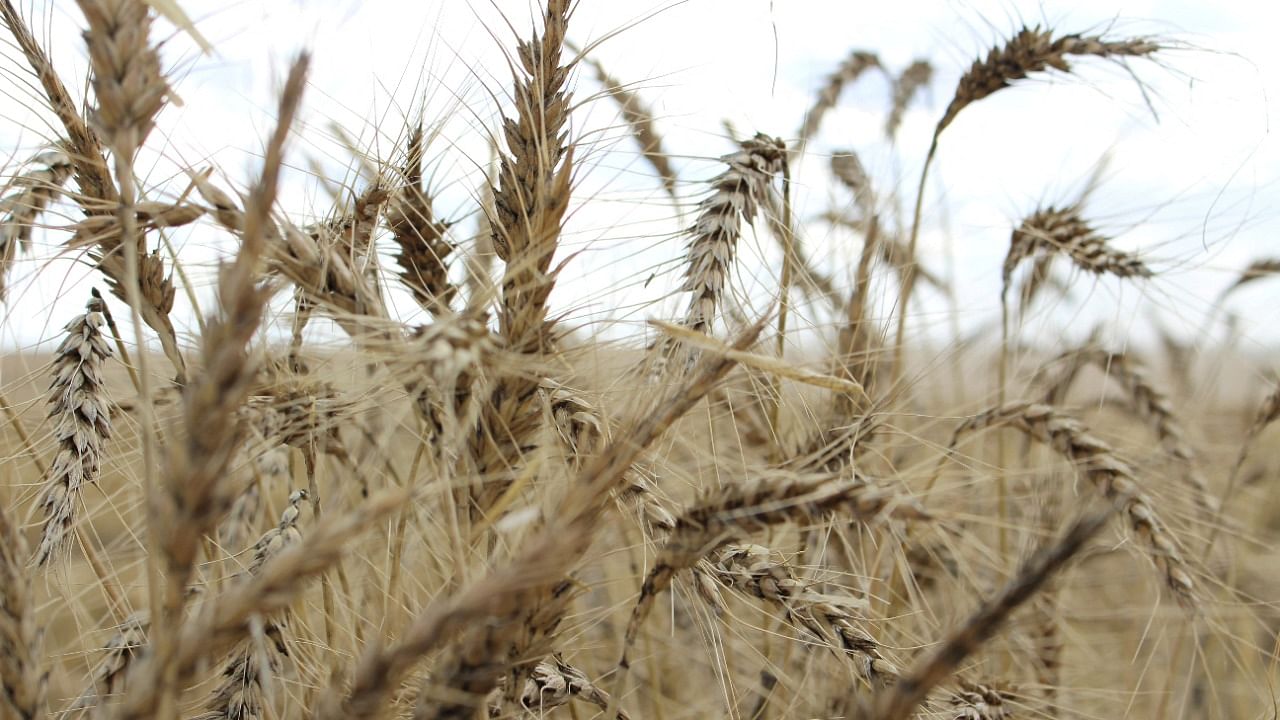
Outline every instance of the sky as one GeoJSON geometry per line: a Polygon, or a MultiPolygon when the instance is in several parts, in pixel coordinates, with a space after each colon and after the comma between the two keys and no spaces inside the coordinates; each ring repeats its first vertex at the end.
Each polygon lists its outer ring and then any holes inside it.
{"type": "MultiPolygon", "coordinates": [[[[1227,314],[1237,315],[1245,346],[1262,351],[1279,339],[1269,317],[1280,283],[1261,281],[1236,293],[1221,313],[1213,309],[1219,293],[1251,259],[1274,254],[1280,216],[1280,149],[1271,130],[1274,98],[1280,98],[1280,46],[1274,42],[1275,10],[1255,2],[930,2],[856,3],[821,0],[691,0],[659,3],[582,0],[570,24],[571,35],[651,105],[681,177],[684,203],[674,210],[589,72],[576,76],[573,133],[582,145],[573,205],[558,260],[568,259],[552,302],[585,330],[620,336],[642,332],[645,317],[676,315],[684,228],[722,155],[732,150],[723,124],[792,139],[825,76],[853,49],[872,50],[893,73],[920,57],[935,65],[934,85],[910,110],[895,145],[882,138],[890,85],[872,73],[847,90],[794,171],[794,203],[808,253],[847,287],[859,241],[813,220],[824,211],[849,205],[827,176],[827,158],[837,148],[857,151],[882,197],[912,198],[931,132],[965,67],[1024,23],[1089,34],[1154,36],[1170,48],[1154,62],[1079,61],[1074,74],[1046,73],[967,108],[943,136],[927,197],[919,247],[923,264],[952,280],[954,298],[924,289],[912,311],[913,334],[942,342],[956,333],[986,332],[999,310],[999,274],[1012,226],[1039,206],[1073,202],[1101,163],[1100,183],[1088,199],[1087,216],[1121,248],[1138,252],[1159,274],[1137,284],[1059,271],[1072,282],[1072,297],[1047,304],[1025,320],[1028,334],[1082,335],[1102,320],[1120,337],[1150,336],[1152,317],[1183,337],[1222,336],[1227,314]]],[[[532,27],[534,12],[527,0],[323,0],[181,0],[215,50],[208,55],[162,20],[154,34],[182,106],[166,108],[139,164],[149,193],[169,197],[183,189],[178,166],[213,166],[223,187],[243,187],[254,171],[288,59],[304,47],[315,54],[301,129],[293,141],[283,205],[298,224],[319,220],[361,180],[355,155],[392,159],[406,123],[421,113],[439,133],[430,151],[438,209],[465,239],[474,228],[476,199],[510,78],[505,54],[532,27]]],[[[18,266],[0,342],[27,348],[50,342],[81,306],[93,275],[58,248],[53,234],[18,266]]],[[[52,134],[7,46],[0,86],[12,100],[0,115],[0,136],[11,173],[52,134]]],[[[24,6],[70,86],[82,88],[87,68],[76,4],[60,0],[24,6]]],[[[736,284],[748,305],[762,311],[777,283],[779,250],[764,231],[741,247],[736,284]]],[[[208,269],[231,248],[214,228],[202,228],[173,237],[206,305],[208,269]]],[[[193,328],[191,305],[181,298],[175,313],[180,327],[193,328]]],[[[802,319],[819,326],[832,318],[816,308],[801,309],[802,319]]],[[[412,320],[412,301],[395,296],[397,311],[412,320]]]]}

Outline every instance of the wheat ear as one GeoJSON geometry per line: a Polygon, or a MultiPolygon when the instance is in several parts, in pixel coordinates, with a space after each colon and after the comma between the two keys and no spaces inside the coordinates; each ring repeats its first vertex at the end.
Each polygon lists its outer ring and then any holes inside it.
{"type": "Polygon", "coordinates": [[[666,192],[673,202],[678,202],[676,187],[678,178],[663,147],[663,136],[657,131],[655,114],[636,91],[625,86],[607,72],[603,65],[593,57],[585,60],[595,72],[597,80],[619,107],[622,117],[642,151],[642,155],[658,175],[666,192]]]}
{"type": "MultiPolygon", "coordinates": [[[[257,720],[263,717],[266,698],[264,686],[272,674],[280,672],[289,653],[287,612],[282,611],[270,617],[257,619],[253,637],[245,639],[233,652],[222,673],[222,680],[206,703],[207,711],[198,717],[202,720],[257,720]]],[[[293,491],[277,526],[262,536],[253,548],[254,554],[247,572],[248,577],[257,574],[265,563],[290,546],[300,542],[301,536],[296,526],[300,511],[298,506],[309,497],[305,490],[293,491]]]]}
{"type": "Polygon", "coordinates": [[[99,480],[104,445],[111,436],[110,402],[105,390],[104,363],[112,354],[101,330],[104,321],[98,310],[99,300],[93,297],[87,305],[85,313],[75,318],[65,326],[66,335],[57,351],[49,394],[50,416],[55,419],[54,436],[58,443],[57,454],[47,473],[41,504],[45,517],[40,541],[33,561],[39,565],[46,565],[59,553],[66,550],[68,541],[73,534],[82,488],[99,480]]]}
{"type": "Polygon", "coordinates": [[[26,546],[23,537],[7,518],[4,507],[0,506],[0,717],[33,720],[44,716],[47,676],[41,667],[41,634],[37,627],[31,580],[25,569],[26,546]]]}
{"type": "Polygon", "coordinates": [[[448,257],[454,249],[446,238],[448,224],[435,219],[431,198],[426,187],[423,166],[426,151],[422,123],[411,129],[407,143],[405,161],[401,170],[403,185],[396,190],[386,214],[386,222],[399,249],[396,259],[401,268],[400,277],[420,305],[434,315],[446,313],[457,289],[448,279],[448,257]]]}
{"type": "MultiPolygon", "coordinates": [[[[504,118],[503,128],[510,154],[501,155],[492,239],[496,254],[506,263],[501,286],[499,334],[505,346],[513,352],[531,356],[541,355],[553,348],[552,325],[547,316],[547,301],[556,281],[550,265],[559,244],[563,219],[569,205],[574,150],[567,140],[565,127],[571,106],[567,82],[574,63],[561,64],[565,34],[571,14],[570,0],[548,0],[545,8],[542,32],[517,46],[518,64],[514,86],[516,118],[504,118]]],[[[499,380],[481,414],[481,426],[471,445],[478,475],[487,482],[470,490],[470,513],[481,513],[500,498],[510,485],[510,478],[489,478],[490,473],[507,471],[518,464],[541,422],[537,407],[538,379],[524,376],[499,380]]]]}
{"type": "Polygon", "coordinates": [[[754,138],[741,142],[739,151],[721,158],[730,167],[712,182],[712,194],[700,203],[698,216],[690,232],[685,279],[682,289],[692,294],[684,324],[700,332],[709,333],[722,296],[727,289],[730,271],[741,235],[741,221],[752,222],[759,205],[765,203],[774,178],[782,171],[786,161],[786,145],[779,139],[757,134],[754,138]]]}
{"type": "Polygon", "coordinates": [[[1055,39],[1050,30],[1024,26],[1020,31],[1002,45],[991,48],[986,58],[975,61],[959,81],[952,99],[936,127],[923,165],[917,190],[907,251],[907,268],[899,293],[897,326],[894,348],[894,383],[895,387],[903,370],[901,358],[905,336],[906,306],[914,288],[918,240],[923,208],[924,193],[931,164],[936,155],[941,134],[965,107],[1011,85],[1013,81],[1053,68],[1063,72],[1070,72],[1069,56],[1092,56],[1116,59],[1151,55],[1162,48],[1156,43],[1145,39],[1109,40],[1099,36],[1067,35],[1055,39]]]}
{"type": "Polygon", "coordinates": [[[1118,458],[1110,446],[1089,433],[1082,423],[1046,405],[1031,403],[1012,403],[989,410],[966,421],[957,429],[952,444],[952,448],[962,434],[990,427],[1010,426],[1049,446],[1079,466],[1083,473],[1126,519],[1131,529],[1145,542],[1150,557],[1163,576],[1164,583],[1181,603],[1195,607],[1194,583],[1175,541],[1154,508],[1150,499],[1137,485],[1132,468],[1118,458]]]}
{"type": "Polygon", "coordinates": [[[700,573],[709,575],[722,585],[749,596],[764,600],[781,608],[791,624],[816,636],[824,643],[846,654],[853,660],[859,675],[873,687],[882,687],[892,684],[899,674],[897,667],[883,657],[879,643],[856,624],[857,618],[844,606],[826,597],[818,598],[807,593],[803,582],[797,578],[793,569],[778,554],[761,545],[726,545],[695,569],[700,573]]]}
{"type": "Polygon", "coordinates": [[[29,251],[36,222],[42,212],[62,194],[63,186],[72,174],[74,166],[65,152],[59,148],[41,152],[29,161],[27,170],[13,179],[7,188],[15,191],[0,199],[0,301],[6,299],[8,276],[19,249],[29,251]]]}
{"type": "Polygon", "coordinates": [[[886,119],[885,134],[891,141],[895,140],[906,112],[914,98],[932,82],[933,67],[927,60],[919,59],[914,61],[895,78],[892,85],[891,107],[886,119]]]}
{"type": "Polygon", "coordinates": [[[798,134],[797,150],[801,151],[816,134],[825,115],[835,107],[843,90],[854,83],[862,74],[871,69],[880,67],[880,61],[876,55],[862,50],[854,50],[844,59],[834,72],[829,75],[813,104],[807,112],[798,134]]]}
{"type": "Polygon", "coordinates": [[[630,667],[629,652],[658,595],[668,589],[679,572],[693,567],[708,554],[732,542],[776,525],[801,521],[816,522],[834,513],[846,513],[856,520],[870,522],[882,515],[907,520],[924,520],[930,518],[921,507],[895,493],[876,488],[865,479],[856,476],[851,480],[840,480],[830,476],[789,477],[784,474],[779,477],[761,478],[748,485],[734,484],[726,485],[678,515],[675,526],[664,542],[656,562],[646,577],[628,623],[623,641],[623,652],[618,664],[620,677],[630,667]]]}
{"type": "Polygon", "coordinates": [[[873,716],[878,720],[906,720],[931,690],[949,677],[962,662],[995,635],[1014,610],[1036,594],[1045,582],[1059,572],[1108,521],[1110,513],[1098,512],[1081,517],[1054,545],[1044,548],[1028,561],[1001,593],[989,599],[926,658],[901,677],[897,684],[883,697],[879,711],[873,716]]]}

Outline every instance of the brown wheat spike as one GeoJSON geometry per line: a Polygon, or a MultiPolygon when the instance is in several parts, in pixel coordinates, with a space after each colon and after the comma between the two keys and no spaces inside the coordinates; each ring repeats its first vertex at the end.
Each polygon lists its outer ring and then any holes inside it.
{"type": "MultiPolygon", "coordinates": [[[[531,607],[555,595],[570,571],[579,565],[607,514],[606,507],[610,497],[621,487],[629,469],[650,446],[715,387],[736,363],[726,356],[704,357],[683,385],[654,406],[652,412],[641,414],[634,425],[623,430],[613,441],[578,472],[558,509],[557,522],[523,544],[520,553],[506,564],[455,593],[434,600],[391,645],[371,644],[358,664],[347,696],[334,693],[324,699],[316,715],[321,720],[376,717],[386,698],[415,661],[454,638],[463,628],[480,624],[498,628],[529,612],[531,607]]],[[[733,342],[735,350],[752,346],[765,326],[767,317],[746,328],[733,342]]],[[[615,715],[612,706],[605,714],[615,715]]]]}
{"type": "Polygon", "coordinates": [[[951,691],[950,703],[952,708],[950,717],[954,720],[1005,720],[1012,717],[1012,709],[1005,705],[1006,700],[1012,699],[1012,692],[1001,684],[987,685],[962,679],[959,684],[959,688],[951,691]]]}
{"type": "Polygon", "coordinates": [[[90,683],[77,699],[68,708],[69,712],[92,711],[105,703],[113,696],[117,696],[125,690],[125,679],[131,663],[147,642],[147,634],[150,624],[148,611],[142,610],[130,614],[117,628],[102,650],[102,656],[94,669],[90,683]]]}
{"type": "Polygon", "coordinates": [[[425,143],[422,124],[418,123],[410,132],[407,144],[405,161],[401,171],[403,185],[395,190],[386,213],[386,221],[399,248],[396,260],[401,267],[400,277],[420,305],[434,315],[446,313],[457,289],[449,280],[448,256],[455,250],[445,237],[450,224],[435,219],[431,199],[425,184],[424,169],[425,143]]]}
{"type": "Polygon", "coordinates": [[[677,176],[663,147],[663,138],[657,130],[654,114],[637,92],[625,86],[609,74],[597,59],[587,58],[587,62],[595,72],[598,81],[618,105],[624,121],[641,148],[643,156],[661,178],[664,189],[674,202],[678,202],[676,188],[677,176]]]}
{"type": "Polygon", "coordinates": [[[847,608],[828,599],[807,596],[804,584],[779,554],[759,545],[726,545],[698,567],[700,571],[709,575],[725,586],[776,605],[783,609],[789,622],[799,628],[812,633],[823,641],[842,651],[854,660],[859,675],[873,687],[883,687],[893,683],[899,672],[893,664],[882,657],[880,645],[855,623],[856,618],[847,608]]]}
{"type": "MultiPolygon", "coordinates": [[[[205,704],[207,712],[198,716],[202,720],[253,720],[264,717],[264,705],[268,701],[263,687],[272,674],[278,674],[289,656],[286,613],[279,613],[269,618],[260,619],[261,626],[253,628],[257,636],[243,641],[233,653],[222,673],[222,681],[205,704]]],[[[299,507],[307,498],[306,490],[293,491],[277,526],[262,536],[253,548],[254,554],[246,574],[252,576],[258,573],[265,563],[289,546],[300,542],[301,536],[296,526],[300,512],[299,507]]]]}
{"type": "Polygon", "coordinates": [[[828,77],[817,98],[806,114],[801,128],[798,134],[797,149],[802,150],[817,132],[826,113],[835,107],[844,88],[854,83],[867,70],[880,67],[880,61],[876,55],[862,50],[854,50],[845,58],[834,72],[828,77]]]}
{"type": "Polygon", "coordinates": [[[933,67],[926,59],[916,59],[893,80],[891,107],[885,123],[885,136],[891,140],[895,140],[907,109],[916,95],[932,82],[933,67]]]}
{"type": "Polygon", "coordinates": [[[31,720],[44,716],[47,675],[42,669],[41,635],[36,625],[35,607],[30,578],[25,569],[26,544],[22,536],[0,506],[0,717],[31,720]]]}
{"type": "Polygon", "coordinates": [[[1125,518],[1129,526],[1147,545],[1149,555],[1163,576],[1164,583],[1181,603],[1195,607],[1194,583],[1175,541],[1154,508],[1149,497],[1139,488],[1129,465],[1118,458],[1110,446],[1089,433],[1080,421],[1062,414],[1050,406],[1033,403],[1011,403],[982,413],[962,423],[953,435],[952,448],[963,434],[991,427],[1010,426],[1049,446],[1080,467],[1086,476],[1125,518]]]}
{"type": "Polygon", "coordinates": [[[786,161],[786,147],[782,140],[758,134],[740,144],[740,150],[721,159],[730,167],[712,182],[712,194],[700,203],[698,216],[690,232],[685,279],[682,290],[693,293],[684,323],[699,332],[709,333],[716,316],[718,304],[728,285],[730,271],[741,235],[741,221],[752,223],[758,206],[765,203],[774,178],[783,171],[786,161]]]}
{"type": "Polygon", "coordinates": [[[1108,40],[1098,36],[1066,35],[1055,39],[1051,30],[1041,30],[1038,26],[1024,27],[1004,44],[992,48],[984,59],[976,60],[961,78],[951,101],[938,123],[935,134],[940,134],[965,107],[1011,85],[1012,81],[1026,78],[1032,73],[1056,69],[1062,72],[1071,72],[1068,56],[1094,56],[1108,58],[1141,57],[1157,52],[1161,48],[1157,43],[1143,39],[1108,40]]]}
{"type": "Polygon", "coordinates": [[[166,634],[182,618],[186,593],[204,537],[214,531],[234,497],[223,478],[243,436],[237,414],[246,401],[256,372],[247,347],[257,331],[272,288],[260,284],[261,268],[267,244],[266,228],[276,194],[284,144],[305,85],[308,57],[304,53],[291,67],[278,108],[278,124],[267,145],[262,174],[249,196],[240,247],[234,260],[218,269],[218,313],[208,321],[200,343],[202,373],[183,388],[182,423],[187,437],[170,445],[164,461],[164,486],[152,511],[153,530],[166,572],[162,612],[152,617],[156,627],[155,685],[162,706],[169,702],[176,687],[173,638],[166,634]]]}
{"type": "Polygon", "coordinates": [[[168,86],[161,74],[159,55],[149,43],[151,16],[148,5],[141,0],[77,0],[89,26],[85,39],[94,73],[92,82],[98,106],[94,112],[94,123],[101,131],[108,146],[131,157],[148,135],[169,91],[168,86]]]}
{"type": "Polygon", "coordinates": [[[66,152],[60,149],[44,150],[31,159],[25,172],[15,177],[4,190],[15,190],[0,199],[0,302],[6,298],[8,275],[20,247],[24,252],[29,252],[35,224],[41,213],[62,194],[64,185],[71,175],[74,167],[66,152]]]}
{"type": "Polygon", "coordinates": [[[555,282],[550,263],[559,243],[562,219],[568,207],[573,161],[565,130],[570,108],[570,95],[566,86],[573,64],[561,65],[564,38],[571,12],[569,0],[547,0],[542,33],[517,46],[518,68],[514,84],[515,119],[504,117],[503,132],[509,153],[501,155],[497,191],[494,197],[496,217],[492,236],[497,255],[506,263],[502,286],[500,331],[513,351],[534,352],[543,349],[547,299],[555,282]]]}
{"type": "MultiPolygon", "coordinates": [[[[1127,354],[1109,352],[1095,348],[1073,353],[1072,368],[1078,367],[1079,363],[1093,364],[1119,383],[1126,391],[1131,411],[1145,422],[1157,438],[1162,448],[1183,466],[1182,478],[1192,490],[1197,511],[1204,516],[1214,516],[1216,512],[1216,501],[1210,493],[1207,481],[1199,469],[1195,451],[1187,441],[1185,432],[1174,411],[1168,395],[1153,383],[1142,365],[1127,354]]],[[[1059,382],[1054,394],[1060,397],[1067,389],[1074,371],[1066,377],[1066,384],[1059,382]]]]}
{"type": "Polygon", "coordinates": [[[1273,276],[1280,272],[1280,258],[1259,258],[1251,263],[1241,272],[1236,281],[1223,290],[1218,299],[1219,304],[1242,286],[1250,284],[1257,280],[1273,276]]]}
{"type": "Polygon", "coordinates": [[[678,515],[675,526],[664,542],[655,564],[646,577],[628,623],[624,639],[624,652],[618,667],[629,667],[627,655],[658,595],[668,589],[677,573],[693,567],[708,554],[723,546],[776,525],[794,522],[817,522],[834,513],[846,513],[854,519],[869,522],[881,516],[907,520],[926,520],[930,516],[914,502],[895,493],[877,488],[864,478],[856,476],[847,480],[828,475],[793,476],[779,472],[775,477],[760,478],[751,483],[726,485],[678,515]]]}
{"type": "MultiPolygon", "coordinates": [[[[520,693],[520,703],[523,708],[538,717],[575,699],[589,703],[603,709],[608,707],[610,700],[609,694],[596,686],[584,672],[565,661],[558,653],[535,666],[525,681],[520,693]]],[[[616,716],[617,720],[627,720],[628,716],[620,711],[616,716]]]]}
{"type": "Polygon", "coordinates": [[[493,690],[506,680],[508,700],[519,702],[522,680],[551,649],[551,642],[571,602],[578,594],[574,580],[563,580],[548,587],[545,592],[531,593],[523,604],[512,606],[508,612],[474,628],[453,646],[434,672],[428,685],[424,687],[414,711],[415,720],[435,720],[470,717],[493,690]]]}
{"type": "MultiPolygon", "coordinates": [[[[171,639],[171,666],[176,684],[185,683],[210,660],[228,652],[253,632],[254,620],[288,608],[309,586],[307,581],[328,571],[351,549],[354,538],[385,520],[415,498],[414,494],[403,489],[378,493],[350,512],[335,515],[317,523],[304,540],[286,547],[273,557],[264,561],[258,570],[202,605],[200,611],[181,625],[171,639]]],[[[148,652],[136,658],[127,675],[129,689],[113,717],[123,720],[138,720],[155,717],[156,704],[161,688],[156,681],[155,675],[159,659],[156,652],[148,652]]]]}
{"type": "Polygon", "coordinates": [[[1013,272],[1024,259],[1039,253],[1060,253],[1068,256],[1082,270],[1095,274],[1109,274],[1121,277],[1152,277],[1152,271],[1135,255],[1110,248],[1108,238],[1096,232],[1082,217],[1078,205],[1062,208],[1050,207],[1040,209],[1027,218],[1013,231],[1009,249],[1002,268],[1002,299],[1008,292],[1013,272]]]}
{"type": "Polygon", "coordinates": [[[92,298],[86,306],[86,312],[69,322],[53,363],[53,378],[49,391],[50,417],[55,418],[54,437],[58,444],[57,455],[49,467],[41,502],[45,517],[40,541],[33,561],[38,565],[47,565],[54,556],[66,551],[75,524],[82,488],[99,480],[104,444],[111,437],[110,402],[105,389],[104,363],[111,355],[111,348],[101,330],[104,323],[97,298],[92,298]]]}
{"type": "Polygon", "coordinates": [[[1064,569],[1069,562],[1106,523],[1111,513],[1096,512],[1082,517],[1053,545],[1043,548],[1023,565],[1019,572],[1000,593],[988,599],[960,626],[952,631],[941,644],[907,673],[881,698],[879,711],[873,716],[878,720],[905,720],[923,702],[930,691],[951,676],[960,664],[990,640],[1013,612],[1025,602],[1035,596],[1044,583],[1064,569]]]}
{"type": "Polygon", "coordinates": [[[875,213],[876,200],[870,177],[854,150],[837,150],[831,155],[830,168],[833,176],[853,194],[856,206],[860,212],[863,222],[867,222],[875,213]]]}
{"type": "Polygon", "coordinates": [[[82,118],[78,104],[74,102],[43,49],[38,45],[30,29],[9,0],[0,0],[0,15],[19,46],[45,92],[50,108],[64,126],[68,140],[68,156],[74,165],[77,183],[85,197],[113,203],[118,198],[102,145],[96,133],[82,118]]]}
{"type": "MultiPolygon", "coordinates": [[[[503,128],[509,152],[500,158],[492,238],[496,254],[505,262],[498,321],[499,333],[506,350],[531,357],[550,351],[554,343],[554,321],[547,320],[547,301],[556,281],[550,265],[559,243],[562,222],[569,203],[573,159],[565,128],[568,117],[570,96],[566,85],[573,64],[561,65],[564,37],[571,12],[569,0],[547,0],[541,35],[518,44],[519,68],[515,80],[516,119],[504,118],[503,128]]],[[[516,466],[531,443],[542,418],[537,406],[538,378],[525,376],[508,376],[497,383],[484,406],[470,448],[481,483],[471,488],[464,503],[473,517],[485,511],[509,487],[510,477],[492,477],[516,466]]]]}

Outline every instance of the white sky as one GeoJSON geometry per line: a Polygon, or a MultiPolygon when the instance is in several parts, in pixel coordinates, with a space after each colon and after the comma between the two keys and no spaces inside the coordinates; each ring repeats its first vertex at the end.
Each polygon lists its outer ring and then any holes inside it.
{"type": "MultiPolygon", "coordinates": [[[[713,159],[731,149],[720,122],[729,118],[740,131],[793,136],[823,79],[853,47],[874,51],[895,72],[919,56],[934,62],[933,90],[908,115],[895,152],[880,137],[890,88],[872,73],[846,92],[797,172],[796,207],[801,218],[848,201],[829,187],[824,154],[835,148],[856,148],[884,195],[895,185],[909,202],[933,126],[967,64],[1022,23],[1047,22],[1061,32],[1151,33],[1178,46],[1158,62],[1132,61],[1145,93],[1119,64],[1080,60],[1077,75],[1046,74],[969,107],[945,134],[929,193],[920,252],[930,269],[954,272],[963,327],[976,328],[998,315],[999,270],[1013,224],[1040,204],[1070,202],[1103,154],[1111,154],[1105,181],[1089,204],[1090,217],[1122,247],[1138,250],[1162,275],[1140,285],[1076,276],[1074,297],[1027,321],[1042,331],[1068,323],[1078,335],[1101,318],[1140,336],[1150,310],[1187,335],[1198,331],[1213,298],[1251,258],[1273,254],[1280,225],[1280,153],[1271,130],[1272,98],[1280,98],[1280,44],[1274,43],[1275,9],[1257,2],[946,2],[853,3],[822,0],[692,0],[676,4],[582,0],[569,34],[579,45],[611,35],[594,54],[619,79],[636,85],[655,112],[691,199],[719,169],[713,159]]],[[[442,119],[441,137],[432,147],[441,215],[458,218],[470,212],[488,153],[484,129],[493,127],[510,78],[502,54],[528,33],[532,15],[527,0],[385,1],[181,0],[217,52],[205,57],[163,21],[156,30],[184,107],[165,110],[143,163],[153,192],[179,192],[183,183],[167,179],[177,163],[219,166],[225,188],[250,178],[284,67],[299,47],[316,54],[305,110],[307,128],[290,150],[295,172],[284,203],[298,223],[327,213],[332,197],[306,170],[350,184],[351,157],[331,131],[336,124],[372,154],[391,157],[404,123],[425,96],[428,119],[442,119]]],[[[587,142],[563,256],[576,250],[552,302],[602,331],[629,332],[648,315],[675,312],[683,296],[652,306],[679,284],[680,224],[618,121],[615,105],[603,99],[585,104],[573,119],[574,134],[587,142]]],[[[84,302],[87,273],[45,244],[36,261],[20,262],[0,340],[25,346],[51,339],[84,302]]],[[[82,86],[86,67],[75,4],[61,0],[27,5],[70,86],[82,86]]],[[[50,135],[38,116],[22,110],[25,78],[5,71],[0,86],[13,100],[0,115],[0,141],[20,160],[50,135]]],[[[1280,283],[1263,281],[1240,291],[1230,304],[1253,343],[1276,339],[1270,314],[1280,283]]],[[[857,242],[814,222],[805,225],[805,246],[843,280],[856,260],[857,242]]],[[[777,248],[764,236],[742,248],[741,288],[776,287],[777,248]]],[[[226,251],[225,239],[213,230],[174,235],[193,273],[226,251]]],[[[946,301],[925,291],[914,327],[941,339],[949,329],[946,301]]],[[[576,81],[579,100],[600,90],[588,72],[576,81]]],[[[178,325],[191,328],[189,305],[179,299],[178,325]]],[[[474,220],[468,216],[457,227],[468,237],[474,220]]],[[[408,314],[412,303],[400,296],[396,305],[408,314]]]]}

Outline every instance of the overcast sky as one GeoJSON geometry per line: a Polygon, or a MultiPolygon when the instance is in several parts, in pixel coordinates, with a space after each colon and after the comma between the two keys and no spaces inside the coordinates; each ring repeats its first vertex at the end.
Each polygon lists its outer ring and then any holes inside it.
{"type": "MultiPolygon", "coordinates": [[[[970,107],[945,133],[926,207],[920,254],[929,268],[953,275],[964,328],[978,327],[998,311],[999,271],[1012,225],[1039,205],[1071,202],[1104,156],[1109,164],[1087,212],[1118,246],[1139,251],[1161,275],[1141,285],[1074,276],[1075,295],[1027,321],[1032,330],[1069,325],[1079,331],[1099,319],[1141,334],[1149,310],[1186,334],[1198,331],[1214,297],[1251,258],[1277,253],[1280,161],[1271,127],[1274,98],[1280,98],[1280,44],[1274,43],[1274,10],[1255,2],[928,2],[860,3],[820,0],[690,0],[678,3],[583,0],[571,23],[570,35],[579,45],[605,39],[594,53],[616,77],[635,86],[653,107],[682,177],[686,220],[704,183],[718,171],[715,158],[731,150],[721,122],[792,138],[824,77],[855,47],[873,51],[895,73],[916,58],[929,58],[936,70],[933,88],[909,113],[896,148],[881,138],[889,88],[883,76],[869,75],[845,93],[797,171],[796,208],[802,219],[848,204],[826,178],[826,157],[834,148],[855,148],[881,188],[910,200],[932,129],[967,64],[1023,24],[1046,23],[1062,32],[1153,35],[1173,46],[1158,62],[1078,62],[1076,75],[1046,74],[970,107]]],[[[488,151],[485,129],[492,129],[510,80],[503,53],[528,32],[534,16],[527,0],[388,1],[181,0],[216,50],[206,57],[163,21],[155,31],[184,107],[165,110],[143,163],[155,192],[182,190],[168,179],[177,164],[218,166],[224,186],[241,185],[253,170],[283,70],[298,48],[315,53],[303,132],[289,154],[295,168],[284,203],[299,224],[323,216],[334,204],[329,188],[354,184],[351,155],[335,127],[371,156],[392,157],[405,122],[423,105],[442,130],[432,149],[439,208],[467,236],[488,151]]],[[[584,103],[572,123],[585,146],[562,258],[575,251],[553,300],[598,331],[625,332],[648,316],[679,307],[680,221],[622,129],[608,99],[584,103]]],[[[27,346],[52,337],[84,301],[86,271],[65,259],[49,264],[22,262],[1,337],[27,346]]],[[[27,5],[70,85],[82,86],[86,65],[74,2],[27,5]]],[[[1276,339],[1270,317],[1280,283],[1260,282],[1229,303],[1254,343],[1276,339]]],[[[807,222],[804,243],[828,270],[845,279],[857,254],[856,240],[807,222]]],[[[12,106],[0,120],[0,139],[18,161],[51,135],[39,116],[12,106]]],[[[776,287],[777,250],[764,234],[742,249],[740,287],[776,287]]],[[[215,231],[177,236],[195,272],[228,249],[215,231]]],[[[915,326],[937,338],[949,331],[948,302],[925,291],[915,326]]],[[[30,97],[23,78],[6,71],[0,81],[13,98],[30,97]]],[[[579,100],[600,91],[588,72],[575,82],[579,100]]],[[[57,250],[46,244],[40,255],[47,261],[57,250]]]]}

